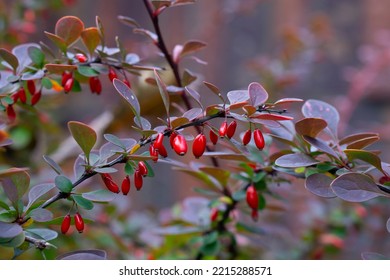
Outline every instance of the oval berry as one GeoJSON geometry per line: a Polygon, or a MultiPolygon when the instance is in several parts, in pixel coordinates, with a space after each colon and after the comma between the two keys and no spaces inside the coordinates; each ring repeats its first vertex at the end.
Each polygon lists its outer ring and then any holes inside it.
{"type": "Polygon", "coordinates": [[[185,155],[187,151],[187,143],[185,137],[182,135],[177,135],[174,140],[173,143],[173,148],[176,153],[181,156],[185,155]]]}
{"type": "Polygon", "coordinates": [[[235,133],[237,127],[237,123],[234,119],[228,126],[227,128],[226,135],[229,139],[233,137],[235,133]]]}
{"type": "Polygon", "coordinates": [[[140,172],[142,176],[146,176],[148,174],[148,170],[146,165],[145,162],[141,161],[138,164],[138,169],[140,172]]]}
{"type": "Polygon", "coordinates": [[[152,157],[153,161],[156,162],[158,161],[158,151],[155,149],[153,144],[151,144],[149,148],[149,152],[151,157],[152,157]]]}
{"type": "Polygon", "coordinates": [[[206,146],[206,138],[204,134],[201,134],[197,135],[193,142],[192,150],[195,157],[196,158],[200,158],[203,154],[205,152],[206,146]]]}
{"type": "Polygon", "coordinates": [[[13,106],[12,105],[8,105],[6,109],[6,112],[8,119],[11,123],[15,121],[16,117],[16,113],[13,106]]]}
{"type": "Polygon", "coordinates": [[[248,187],[246,191],[246,200],[249,207],[253,209],[258,209],[258,197],[257,192],[254,186],[252,185],[248,187]]]}
{"type": "Polygon", "coordinates": [[[68,231],[70,227],[71,223],[71,217],[69,214],[65,216],[61,224],[61,230],[62,234],[66,234],[68,231]]]}
{"type": "Polygon", "coordinates": [[[211,129],[209,135],[211,142],[215,145],[216,145],[218,141],[218,135],[212,130],[211,129]]]}
{"type": "Polygon", "coordinates": [[[38,103],[41,98],[42,94],[41,95],[41,91],[40,91],[36,93],[32,96],[31,101],[31,105],[33,106],[38,103]]]}
{"type": "Polygon", "coordinates": [[[123,195],[127,195],[128,194],[130,190],[131,184],[129,176],[126,176],[123,180],[121,186],[121,188],[123,195]]]}
{"type": "Polygon", "coordinates": [[[136,170],[134,174],[134,183],[137,190],[140,191],[143,185],[143,178],[141,172],[140,174],[140,170],[136,170]]]}
{"type": "Polygon", "coordinates": [[[158,135],[156,137],[154,144],[153,144],[155,149],[158,150],[160,149],[163,143],[164,135],[163,133],[158,133],[158,135]]]}
{"type": "Polygon", "coordinates": [[[257,221],[258,219],[258,210],[256,209],[252,209],[251,214],[252,219],[253,221],[257,221]]]}
{"type": "Polygon", "coordinates": [[[242,140],[243,145],[245,146],[250,142],[252,134],[252,132],[249,128],[244,134],[242,140]]]}
{"type": "Polygon", "coordinates": [[[114,193],[119,193],[120,191],[118,186],[113,180],[110,174],[106,173],[102,173],[101,176],[105,185],[109,191],[113,192],[114,193]]]}
{"type": "Polygon", "coordinates": [[[34,95],[36,91],[35,83],[34,80],[28,80],[27,83],[27,88],[31,95],[34,95]]]}
{"type": "Polygon", "coordinates": [[[217,220],[219,212],[217,208],[212,208],[210,212],[210,218],[211,222],[215,222],[217,220]]]}
{"type": "Polygon", "coordinates": [[[64,87],[67,81],[72,78],[72,74],[73,73],[69,72],[66,71],[62,73],[62,76],[61,85],[64,87]]]}
{"type": "Polygon", "coordinates": [[[265,143],[263,134],[262,133],[259,129],[255,129],[257,130],[254,130],[254,139],[256,147],[261,150],[265,147],[265,143]]]}
{"type": "Polygon", "coordinates": [[[164,158],[166,158],[168,155],[167,151],[164,145],[161,145],[161,146],[158,151],[158,154],[164,158]]]}
{"type": "Polygon", "coordinates": [[[221,125],[219,129],[219,136],[222,138],[226,136],[227,130],[228,125],[226,121],[224,121],[221,125]]]}
{"type": "Polygon", "coordinates": [[[84,222],[82,216],[78,213],[76,213],[74,217],[76,229],[77,229],[79,233],[82,233],[84,229],[84,222]]]}
{"type": "Polygon", "coordinates": [[[72,88],[74,83],[74,79],[72,78],[71,78],[67,80],[64,86],[64,92],[66,93],[70,92],[72,88]]]}
{"type": "Polygon", "coordinates": [[[20,100],[23,104],[26,104],[27,100],[26,92],[25,92],[24,88],[21,88],[18,92],[18,96],[20,100]]]}
{"type": "Polygon", "coordinates": [[[109,68],[109,70],[108,77],[111,82],[113,81],[113,79],[117,78],[117,75],[114,69],[113,68],[109,68]]]}
{"type": "Polygon", "coordinates": [[[173,144],[175,137],[179,134],[177,132],[173,131],[170,136],[169,140],[170,142],[171,148],[173,148],[173,144]]]}
{"type": "Polygon", "coordinates": [[[81,63],[87,62],[87,57],[83,54],[79,53],[78,52],[75,56],[76,59],[81,63]]]}

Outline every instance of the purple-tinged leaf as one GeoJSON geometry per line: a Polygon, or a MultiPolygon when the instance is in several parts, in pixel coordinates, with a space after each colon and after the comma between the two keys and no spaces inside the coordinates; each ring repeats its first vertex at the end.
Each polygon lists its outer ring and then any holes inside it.
{"type": "Polygon", "coordinates": [[[313,174],[306,178],[305,183],[305,188],[315,195],[326,198],[331,198],[336,197],[330,186],[331,182],[332,183],[333,179],[328,176],[324,174],[318,173],[314,174],[313,174]]]}
{"type": "Polygon", "coordinates": [[[362,149],[376,142],[380,139],[379,136],[373,136],[369,137],[357,140],[351,143],[347,146],[347,149],[362,149]]]}
{"type": "Polygon", "coordinates": [[[206,47],[207,44],[203,42],[199,41],[192,40],[194,41],[189,41],[185,43],[181,52],[180,53],[180,58],[184,57],[185,56],[193,53],[200,50],[201,49],[205,47],[206,47]]]}
{"type": "Polygon", "coordinates": [[[203,108],[203,104],[201,102],[201,98],[199,93],[195,90],[191,88],[187,87],[185,87],[185,89],[192,98],[198,103],[201,108],[203,108]]]}
{"type": "Polygon", "coordinates": [[[256,107],[257,107],[263,104],[267,101],[269,96],[267,92],[259,83],[253,82],[248,86],[248,90],[250,102],[250,104],[256,107]]]}
{"type": "Polygon", "coordinates": [[[251,119],[268,120],[276,121],[280,121],[293,120],[293,117],[281,115],[268,113],[255,113],[250,116],[251,119]]]}
{"type": "Polygon", "coordinates": [[[146,36],[150,38],[153,42],[157,42],[158,40],[158,36],[154,33],[149,30],[148,30],[141,28],[136,28],[132,30],[134,31],[133,32],[137,34],[141,34],[146,36]]]}
{"type": "Polygon", "coordinates": [[[120,80],[115,78],[113,81],[113,84],[115,88],[118,92],[131,106],[130,106],[135,116],[140,116],[140,107],[139,102],[136,96],[132,90],[123,82],[120,80]]]}
{"type": "Polygon", "coordinates": [[[304,100],[297,98],[285,98],[281,99],[275,102],[273,105],[277,106],[281,105],[285,105],[291,103],[299,102],[303,102],[304,100]]]}
{"type": "Polygon", "coordinates": [[[319,132],[320,132],[327,127],[327,124],[325,120],[318,118],[304,118],[296,123],[295,125],[295,129],[298,134],[305,136],[316,137],[319,132]]]}
{"type": "Polygon", "coordinates": [[[339,158],[338,154],[324,141],[320,139],[311,137],[309,136],[302,136],[303,139],[311,145],[321,151],[337,159],[339,158]]]}
{"type": "Polygon", "coordinates": [[[167,91],[171,93],[180,93],[184,91],[184,88],[175,86],[174,85],[170,85],[166,87],[167,91]]]}
{"type": "Polygon", "coordinates": [[[189,110],[184,113],[183,116],[184,117],[191,121],[192,121],[197,118],[201,116],[203,112],[204,111],[200,108],[193,108],[189,110]]]}
{"type": "Polygon", "coordinates": [[[221,92],[219,88],[213,84],[205,81],[203,81],[203,82],[210,91],[216,95],[221,99],[224,104],[225,102],[225,101],[221,94],[221,92]]]}
{"type": "Polygon", "coordinates": [[[80,147],[88,160],[90,153],[92,149],[96,143],[97,137],[97,135],[93,128],[83,123],[75,121],[71,121],[69,122],[68,123],[68,128],[71,133],[73,137],[80,147]]]}
{"type": "Polygon", "coordinates": [[[109,202],[115,199],[115,194],[107,190],[103,189],[100,190],[97,190],[85,193],[82,194],[82,197],[88,200],[95,202],[109,202]]]}
{"type": "Polygon", "coordinates": [[[328,129],[334,137],[337,138],[337,131],[339,120],[339,114],[336,108],[329,104],[325,102],[317,100],[311,99],[306,101],[302,107],[302,112],[305,117],[320,118],[324,119],[328,125],[327,131],[328,129]]]}
{"type": "Polygon", "coordinates": [[[35,47],[39,48],[41,47],[37,44],[33,43],[25,43],[27,44],[22,44],[15,46],[12,50],[13,55],[14,55],[18,58],[19,64],[17,71],[19,73],[25,70],[25,68],[31,64],[32,62],[31,57],[30,59],[29,53],[28,51],[30,47],[35,47]]]}
{"type": "Polygon", "coordinates": [[[176,128],[189,123],[189,119],[185,117],[173,117],[171,118],[170,119],[171,128],[173,129],[177,129],[176,128]]]}
{"type": "Polygon", "coordinates": [[[30,217],[35,221],[40,222],[45,222],[49,221],[53,219],[53,213],[50,211],[46,209],[42,208],[35,208],[37,209],[33,209],[28,215],[30,217]]]}
{"type": "Polygon", "coordinates": [[[81,34],[84,29],[84,23],[78,18],[74,16],[65,16],[58,20],[55,27],[55,35],[56,35],[61,38],[65,42],[66,46],[69,46],[74,43],[78,40],[81,34]]]}
{"type": "Polygon", "coordinates": [[[27,235],[33,235],[33,237],[47,241],[49,241],[57,238],[58,237],[58,233],[56,231],[48,229],[42,228],[35,228],[31,229],[28,229],[27,231],[27,235]]]}
{"type": "Polygon", "coordinates": [[[345,173],[337,178],[332,182],[331,187],[334,193],[340,198],[347,201],[354,202],[361,202],[366,201],[381,195],[384,196],[388,196],[388,194],[383,192],[379,189],[375,183],[369,176],[359,173],[345,173]]]}
{"type": "Polygon", "coordinates": [[[140,62],[140,58],[137,54],[133,53],[130,53],[126,54],[125,60],[127,64],[133,65],[139,62],[140,62]]]}
{"type": "Polygon", "coordinates": [[[187,86],[191,84],[193,82],[198,78],[198,76],[186,68],[183,73],[182,80],[182,82],[183,86],[187,86]]]}
{"type": "Polygon", "coordinates": [[[235,90],[227,93],[227,96],[229,100],[230,104],[233,104],[242,102],[247,101],[249,97],[248,92],[247,90],[235,90]]]}
{"type": "Polygon", "coordinates": [[[339,145],[349,144],[366,138],[377,137],[379,137],[379,134],[375,133],[359,133],[357,134],[353,134],[345,137],[339,141],[339,145]]]}
{"type": "Polygon", "coordinates": [[[111,134],[104,134],[103,137],[109,142],[125,150],[126,148],[122,141],[116,136],[111,134]]]}
{"type": "Polygon", "coordinates": [[[140,26],[137,21],[132,18],[125,16],[120,15],[117,17],[120,22],[131,27],[141,28],[140,27],[140,26]]]}
{"type": "Polygon", "coordinates": [[[5,62],[9,64],[10,68],[11,66],[15,73],[19,65],[18,58],[13,54],[7,50],[3,48],[0,48],[0,58],[4,60],[5,62]]]}
{"type": "Polygon", "coordinates": [[[0,181],[3,187],[4,191],[6,195],[12,203],[14,207],[18,212],[22,211],[21,207],[18,202],[23,196],[29,187],[30,183],[30,177],[28,173],[24,169],[16,168],[11,168],[6,170],[0,171],[0,181]]]}
{"type": "Polygon", "coordinates": [[[10,240],[17,236],[23,232],[23,228],[19,225],[15,223],[10,223],[0,222],[0,241],[5,241],[10,240]]]}
{"type": "Polygon", "coordinates": [[[156,70],[154,70],[154,73],[159,90],[164,105],[168,119],[170,115],[169,113],[170,109],[170,100],[169,95],[167,91],[166,86],[164,83],[156,70]]]}
{"type": "Polygon", "coordinates": [[[349,161],[357,160],[355,159],[361,160],[370,164],[377,168],[377,169],[386,175],[382,167],[381,161],[379,157],[373,153],[368,151],[357,149],[347,149],[343,151],[347,156],[349,161]]]}
{"type": "Polygon", "coordinates": [[[63,173],[62,169],[61,168],[53,159],[48,156],[44,155],[43,158],[46,163],[59,175],[63,173]]]}
{"type": "Polygon", "coordinates": [[[77,66],[73,65],[57,64],[46,64],[45,67],[48,71],[49,72],[55,74],[61,74],[66,71],[73,71],[77,69],[77,66]]]}
{"type": "Polygon", "coordinates": [[[31,188],[28,194],[28,205],[26,206],[26,210],[28,210],[33,204],[35,202],[42,196],[44,195],[53,189],[56,186],[53,184],[40,184],[31,188]]]}
{"type": "Polygon", "coordinates": [[[94,171],[98,173],[115,173],[119,171],[115,168],[111,167],[103,167],[101,168],[94,168],[94,171]]]}
{"type": "Polygon", "coordinates": [[[143,130],[150,130],[151,128],[151,123],[146,119],[142,117],[139,118],[135,117],[134,120],[135,124],[143,130]]]}
{"type": "Polygon", "coordinates": [[[35,72],[26,72],[22,74],[21,79],[22,80],[26,81],[27,80],[34,80],[43,78],[44,76],[45,75],[43,70],[39,70],[35,72]]]}
{"type": "Polygon", "coordinates": [[[389,260],[390,258],[387,257],[381,254],[373,252],[363,252],[361,255],[362,259],[365,260],[389,260]]]}
{"type": "Polygon", "coordinates": [[[101,250],[77,250],[79,251],[75,251],[67,253],[61,255],[56,258],[58,260],[105,260],[107,259],[107,255],[105,251],[101,250]]]}
{"type": "Polygon", "coordinates": [[[294,154],[290,154],[284,155],[278,158],[275,162],[276,165],[283,167],[290,168],[305,167],[314,165],[320,162],[318,162],[318,161],[309,156],[305,154],[300,153],[296,153],[294,154]]]}

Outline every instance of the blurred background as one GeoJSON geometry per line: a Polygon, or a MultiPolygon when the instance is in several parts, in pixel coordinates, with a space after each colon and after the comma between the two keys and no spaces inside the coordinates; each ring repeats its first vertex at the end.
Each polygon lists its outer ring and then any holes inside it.
{"type": "MultiPolygon", "coordinates": [[[[199,58],[206,61],[207,65],[199,64],[191,60],[184,60],[180,70],[187,68],[201,76],[196,86],[207,104],[218,102],[200,82],[208,81],[216,85],[224,92],[245,88],[253,81],[261,82],[273,100],[285,97],[323,100],[335,106],[341,112],[340,134],[371,131],[380,133],[382,141],[372,148],[380,150],[384,161],[390,157],[390,83],[388,78],[390,73],[390,0],[198,0],[195,5],[187,5],[167,10],[160,17],[162,31],[169,49],[190,39],[207,42],[207,48],[199,53],[199,58]]],[[[260,222],[252,225],[262,230],[263,234],[240,240],[244,247],[248,244],[248,252],[241,258],[296,259],[316,258],[337,259],[360,259],[361,252],[370,251],[390,255],[390,237],[385,226],[390,208],[387,201],[378,199],[359,205],[339,201],[316,198],[305,190],[302,181],[295,181],[290,185],[275,186],[275,190],[281,197],[281,201],[272,201],[261,214],[260,222]]],[[[77,238],[65,236],[58,241],[58,251],[51,252],[52,256],[76,248],[98,247],[107,250],[110,258],[147,258],[152,251],[156,256],[173,257],[186,257],[179,248],[175,254],[164,254],[164,240],[150,230],[177,212],[183,213],[191,205],[205,203],[191,188],[200,183],[187,176],[171,170],[169,165],[155,164],[156,177],[146,179],[142,192],[118,199],[113,206],[102,208],[95,224],[83,235],[77,238]]],[[[4,162],[11,162],[15,166],[32,166],[38,183],[55,175],[45,168],[41,154],[53,155],[68,172],[72,172],[74,157],[80,152],[74,145],[64,149],[63,141],[69,136],[65,123],[71,120],[90,122],[98,120],[101,124],[100,134],[111,133],[125,137],[138,137],[131,129],[132,118],[127,106],[114,91],[107,78],[103,82],[104,89],[101,97],[92,96],[87,92],[66,96],[47,96],[41,104],[45,126],[26,122],[14,127],[11,132],[15,143],[2,157],[4,162]]],[[[84,21],[86,27],[95,26],[95,15],[99,16],[104,26],[109,46],[115,46],[115,35],[120,38],[128,50],[138,54],[145,64],[167,66],[152,43],[118,21],[117,15],[133,17],[145,28],[153,28],[141,0],[124,1],[118,0],[103,1],[57,0],[53,1],[35,0],[0,0],[0,46],[10,49],[18,43],[48,41],[43,31],[53,32],[55,23],[61,16],[74,15],[84,21]]],[[[149,72],[140,77],[131,75],[130,80],[141,102],[142,114],[156,125],[156,118],[163,110],[160,98],[154,88],[144,83],[149,72]]],[[[11,253],[0,248],[0,258],[7,258],[11,253]]],[[[95,178],[89,182],[87,188],[102,182],[95,178]]]]}

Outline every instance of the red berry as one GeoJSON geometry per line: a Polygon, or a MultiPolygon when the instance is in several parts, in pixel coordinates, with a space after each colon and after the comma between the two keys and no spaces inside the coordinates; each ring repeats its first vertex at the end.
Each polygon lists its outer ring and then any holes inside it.
{"type": "Polygon", "coordinates": [[[36,91],[36,89],[35,85],[34,80],[28,80],[27,83],[27,87],[31,95],[34,95],[36,91]]]}
{"type": "Polygon", "coordinates": [[[154,144],[153,144],[155,149],[158,150],[161,148],[163,141],[164,138],[164,134],[162,133],[158,133],[158,134],[155,140],[154,144]]]}
{"type": "Polygon", "coordinates": [[[146,165],[145,162],[141,161],[138,164],[138,169],[142,176],[146,176],[148,174],[148,170],[146,165]]]}
{"type": "Polygon", "coordinates": [[[248,187],[246,191],[246,198],[247,204],[248,204],[250,208],[258,210],[258,197],[257,192],[254,186],[252,185],[248,187]]]}
{"type": "Polygon", "coordinates": [[[64,87],[67,81],[72,78],[72,74],[73,73],[69,72],[66,71],[62,73],[62,78],[61,85],[64,87]]]}
{"type": "Polygon", "coordinates": [[[25,88],[20,88],[18,92],[18,97],[19,97],[21,102],[24,104],[25,104],[27,100],[26,93],[24,89],[25,88]]]}
{"type": "Polygon", "coordinates": [[[131,84],[130,83],[127,79],[124,79],[121,81],[125,84],[130,88],[131,88],[131,84]]]}
{"type": "Polygon", "coordinates": [[[109,70],[108,77],[111,82],[113,81],[113,79],[117,78],[117,75],[114,69],[113,68],[109,68],[109,70]]]}
{"type": "Polygon", "coordinates": [[[141,190],[142,186],[143,186],[143,178],[141,172],[140,174],[140,170],[136,170],[134,174],[134,182],[135,186],[138,191],[141,190]]]}
{"type": "Polygon", "coordinates": [[[254,139],[256,147],[261,150],[265,147],[265,143],[264,138],[262,133],[259,129],[255,129],[254,132],[254,139]]]}
{"type": "Polygon", "coordinates": [[[15,93],[11,95],[11,99],[12,98],[14,103],[16,103],[19,99],[20,98],[19,95],[19,91],[15,92],[15,93]]]}
{"type": "Polygon", "coordinates": [[[221,125],[219,129],[219,135],[221,138],[225,137],[225,136],[227,132],[227,128],[228,126],[226,121],[224,121],[221,125]]]}
{"type": "Polygon", "coordinates": [[[149,148],[149,152],[151,157],[152,157],[154,162],[157,162],[158,160],[158,151],[155,149],[153,144],[151,144],[149,148]]]}
{"type": "Polygon", "coordinates": [[[92,93],[100,94],[102,90],[102,86],[99,78],[97,77],[90,77],[89,82],[90,89],[92,93]]]}
{"type": "Polygon", "coordinates": [[[62,234],[66,234],[68,231],[70,227],[71,223],[71,217],[69,214],[65,216],[62,222],[61,226],[61,230],[62,234]]]}
{"type": "Polygon", "coordinates": [[[158,152],[160,155],[161,156],[164,158],[166,158],[168,155],[167,151],[164,145],[161,145],[161,146],[158,151],[158,152]]]}
{"type": "Polygon", "coordinates": [[[237,123],[234,119],[228,126],[227,128],[226,135],[229,139],[233,137],[235,133],[237,127],[237,123]]]}
{"type": "Polygon", "coordinates": [[[215,222],[217,220],[219,212],[217,208],[212,208],[210,212],[210,218],[211,222],[215,222]]]}
{"type": "Polygon", "coordinates": [[[209,135],[211,142],[215,145],[216,145],[218,141],[218,135],[212,130],[211,129],[209,135]]]}
{"type": "Polygon", "coordinates": [[[170,140],[169,138],[170,142],[171,148],[173,148],[173,144],[175,137],[179,134],[175,131],[173,131],[170,136],[170,140]]]}
{"type": "Polygon", "coordinates": [[[122,182],[121,187],[121,188],[123,195],[127,195],[129,193],[131,184],[130,185],[130,180],[129,176],[126,176],[122,182]]]}
{"type": "Polygon", "coordinates": [[[187,151],[187,143],[185,137],[182,135],[177,135],[174,140],[173,143],[173,148],[176,153],[181,156],[185,155],[187,151]]]}
{"type": "Polygon", "coordinates": [[[102,173],[101,176],[108,190],[114,193],[119,193],[120,191],[118,186],[113,180],[110,174],[106,173],[102,173]]]}
{"type": "Polygon", "coordinates": [[[74,83],[74,79],[72,78],[71,78],[67,80],[64,86],[64,92],[66,93],[70,92],[72,88],[74,83]]]}
{"type": "Polygon", "coordinates": [[[74,217],[76,229],[77,229],[79,233],[82,233],[84,229],[84,222],[82,216],[78,213],[76,213],[74,217]]]}
{"type": "Polygon", "coordinates": [[[206,138],[204,134],[201,134],[197,135],[193,142],[192,150],[195,157],[196,158],[198,158],[202,156],[205,151],[206,147],[206,138]]]}
{"type": "Polygon", "coordinates": [[[251,139],[252,133],[250,129],[248,129],[244,134],[242,140],[243,145],[245,146],[249,143],[251,139]]]}
{"type": "Polygon", "coordinates": [[[41,98],[41,91],[38,92],[32,96],[31,101],[31,105],[33,106],[38,103],[41,98]]]}
{"type": "Polygon", "coordinates": [[[75,56],[76,59],[81,63],[87,62],[87,57],[83,54],[79,53],[78,52],[75,56]]]}
{"type": "Polygon", "coordinates": [[[11,123],[15,121],[16,117],[16,113],[12,105],[8,105],[6,109],[6,113],[8,118],[11,123]]]}

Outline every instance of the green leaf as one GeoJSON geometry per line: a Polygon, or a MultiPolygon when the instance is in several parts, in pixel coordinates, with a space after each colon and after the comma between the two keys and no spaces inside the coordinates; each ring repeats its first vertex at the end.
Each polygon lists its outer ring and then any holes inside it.
{"type": "Polygon", "coordinates": [[[92,56],[95,50],[100,43],[101,40],[100,37],[98,29],[95,27],[91,27],[83,30],[81,34],[81,37],[84,44],[88,50],[91,56],[92,56]]]}
{"type": "Polygon", "coordinates": [[[62,192],[65,193],[69,193],[71,192],[73,188],[73,184],[70,179],[62,175],[57,175],[55,179],[55,184],[58,189],[62,192]]]}
{"type": "Polygon", "coordinates": [[[20,234],[9,240],[4,242],[0,240],[0,245],[6,247],[18,247],[23,244],[23,243],[25,239],[25,233],[22,231],[20,234]]]}
{"type": "Polygon", "coordinates": [[[170,109],[170,101],[169,94],[164,83],[158,73],[157,70],[154,70],[154,73],[159,90],[161,97],[163,101],[168,119],[169,119],[170,115],[169,113],[170,109]]]}
{"type": "Polygon", "coordinates": [[[81,34],[84,29],[84,23],[78,18],[74,16],[65,16],[58,20],[55,27],[55,34],[59,37],[65,42],[66,46],[69,46],[78,40],[81,34]]]}
{"type": "Polygon", "coordinates": [[[52,89],[53,86],[52,83],[49,78],[45,77],[44,76],[41,80],[41,84],[44,88],[48,89],[52,89]]]}
{"type": "Polygon", "coordinates": [[[18,216],[16,211],[14,210],[9,210],[11,211],[3,212],[0,215],[0,222],[11,223],[12,223],[16,220],[18,216]]]}
{"type": "Polygon", "coordinates": [[[327,127],[327,124],[325,120],[318,118],[304,118],[296,123],[295,125],[295,129],[298,134],[305,136],[316,137],[319,132],[320,132],[327,127]]]}
{"type": "Polygon", "coordinates": [[[222,168],[216,167],[201,167],[200,170],[210,175],[216,179],[221,185],[222,186],[227,186],[228,180],[230,176],[230,172],[227,170],[222,168]]]}
{"type": "Polygon", "coordinates": [[[39,67],[42,67],[44,63],[45,57],[45,56],[41,49],[37,47],[33,46],[32,46],[28,48],[28,53],[33,63],[39,67]]]}
{"type": "Polygon", "coordinates": [[[115,195],[111,192],[107,190],[101,189],[102,190],[97,190],[82,194],[82,197],[90,201],[97,202],[107,202],[112,201],[115,197],[115,195]]]}
{"type": "Polygon", "coordinates": [[[380,171],[386,175],[382,167],[381,161],[379,157],[373,153],[368,151],[355,149],[347,149],[343,151],[347,156],[349,161],[352,161],[357,159],[360,160],[364,161],[372,165],[378,169],[380,171]]]}
{"type": "Polygon", "coordinates": [[[28,173],[24,169],[16,168],[13,168],[1,171],[0,172],[0,181],[4,189],[5,194],[9,199],[16,210],[20,213],[23,211],[23,204],[20,204],[19,202],[29,187],[30,183],[30,177],[28,173]]]}
{"type": "Polygon", "coordinates": [[[7,50],[3,48],[0,48],[0,58],[1,58],[6,62],[13,68],[13,69],[15,73],[19,65],[18,58],[13,54],[7,50]]]}
{"type": "Polygon", "coordinates": [[[93,209],[94,205],[93,202],[87,199],[80,195],[73,195],[72,197],[76,204],[83,208],[87,210],[89,210],[93,209]]]}
{"type": "Polygon", "coordinates": [[[79,65],[77,68],[79,73],[83,76],[88,77],[94,77],[99,75],[99,73],[95,70],[89,66],[79,65]]]}
{"type": "Polygon", "coordinates": [[[239,190],[233,193],[232,198],[236,201],[240,201],[245,199],[246,197],[246,191],[242,189],[240,190],[239,190]]]}
{"type": "Polygon", "coordinates": [[[125,150],[126,150],[126,148],[124,144],[117,136],[110,134],[104,134],[103,137],[109,142],[125,150]]]}
{"type": "Polygon", "coordinates": [[[75,121],[72,121],[68,122],[68,127],[73,137],[80,147],[84,153],[87,159],[89,159],[89,155],[96,142],[97,138],[97,135],[95,131],[89,126],[83,123],[75,121]]]}
{"type": "Polygon", "coordinates": [[[339,157],[337,153],[324,141],[320,139],[311,137],[309,136],[302,136],[303,139],[311,145],[321,151],[336,159],[340,158],[339,157]]]}
{"type": "Polygon", "coordinates": [[[56,35],[49,32],[44,31],[45,35],[60,49],[63,53],[66,53],[67,49],[67,47],[66,43],[63,39],[56,35]]]}
{"type": "Polygon", "coordinates": [[[102,168],[95,168],[94,171],[98,173],[114,173],[118,171],[117,169],[110,167],[106,167],[102,168]]]}
{"type": "Polygon", "coordinates": [[[48,229],[42,228],[32,228],[27,230],[26,229],[27,235],[33,235],[33,237],[47,241],[49,241],[57,238],[58,237],[58,233],[56,231],[48,229]]]}
{"type": "Polygon", "coordinates": [[[215,231],[212,232],[204,236],[203,237],[203,244],[200,250],[204,255],[209,256],[213,256],[217,255],[221,248],[221,245],[218,239],[218,233],[215,231]]]}
{"type": "Polygon", "coordinates": [[[0,242],[5,242],[10,240],[13,238],[14,238],[23,232],[23,228],[19,225],[15,223],[10,223],[0,222],[0,242]]]}

